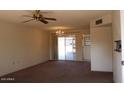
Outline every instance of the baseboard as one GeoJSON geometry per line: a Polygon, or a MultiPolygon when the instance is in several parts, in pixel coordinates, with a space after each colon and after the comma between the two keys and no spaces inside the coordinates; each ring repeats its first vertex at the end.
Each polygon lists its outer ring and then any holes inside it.
{"type": "Polygon", "coordinates": [[[84,61],[78,60],[59,60],[55,59],[53,60],[47,60],[50,61],[62,61],[75,62],[89,62],[90,64],[90,61],[88,61],[82,60],[84,61]]]}
{"type": "Polygon", "coordinates": [[[91,72],[112,72],[113,74],[113,71],[101,71],[91,70],[91,72]]]}

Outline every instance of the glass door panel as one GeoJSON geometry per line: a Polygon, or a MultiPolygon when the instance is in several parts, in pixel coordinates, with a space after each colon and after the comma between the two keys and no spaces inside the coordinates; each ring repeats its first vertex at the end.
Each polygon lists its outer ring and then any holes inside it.
{"type": "Polygon", "coordinates": [[[75,41],[75,37],[73,36],[68,36],[64,37],[58,37],[58,59],[61,60],[75,60],[76,59],[75,56],[76,58],[76,54],[75,41]]]}
{"type": "Polygon", "coordinates": [[[65,60],[65,37],[58,37],[58,59],[61,60],[65,60]]]}

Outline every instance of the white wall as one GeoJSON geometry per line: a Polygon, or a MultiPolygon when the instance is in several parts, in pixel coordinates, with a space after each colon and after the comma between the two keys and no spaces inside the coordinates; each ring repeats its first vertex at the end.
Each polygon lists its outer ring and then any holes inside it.
{"type": "Polygon", "coordinates": [[[120,17],[121,21],[121,34],[122,46],[122,59],[124,62],[124,10],[122,10],[120,11],[121,15],[121,19],[120,17]]]}
{"type": "Polygon", "coordinates": [[[114,82],[122,82],[122,73],[121,58],[121,52],[118,52],[114,51],[115,47],[114,45],[114,41],[119,40],[121,40],[121,32],[120,17],[120,11],[113,11],[113,68],[114,82]]]}
{"type": "Polygon", "coordinates": [[[49,60],[49,36],[48,32],[42,31],[34,28],[18,25],[4,22],[0,22],[0,76],[5,74],[10,73],[24,68],[43,62],[49,60]]]}
{"type": "MultiPolygon", "coordinates": [[[[121,34],[122,46],[122,52],[121,55],[122,53],[122,58],[121,58],[123,62],[124,60],[124,10],[121,10],[120,12],[121,18],[120,16],[121,22],[121,34]]],[[[122,81],[124,84],[124,65],[122,65],[122,81]]]]}
{"type": "Polygon", "coordinates": [[[94,71],[107,71],[111,72],[112,70],[112,33],[111,26],[107,27],[109,26],[105,27],[99,27],[91,28],[91,70],[94,71]]]}

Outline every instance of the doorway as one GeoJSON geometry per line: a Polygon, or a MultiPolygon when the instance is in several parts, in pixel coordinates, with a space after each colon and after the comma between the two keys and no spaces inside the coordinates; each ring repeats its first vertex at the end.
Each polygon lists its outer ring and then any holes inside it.
{"type": "Polygon", "coordinates": [[[76,52],[75,39],[75,35],[70,35],[72,36],[62,36],[58,37],[58,60],[76,60],[76,52]]]}

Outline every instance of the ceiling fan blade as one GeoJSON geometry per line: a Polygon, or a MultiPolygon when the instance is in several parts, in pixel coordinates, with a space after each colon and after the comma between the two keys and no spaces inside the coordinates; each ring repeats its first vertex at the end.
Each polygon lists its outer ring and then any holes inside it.
{"type": "Polygon", "coordinates": [[[51,18],[43,17],[45,18],[43,19],[50,20],[56,21],[56,19],[55,18],[51,18]]]}
{"type": "Polygon", "coordinates": [[[45,24],[49,23],[48,22],[44,20],[38,20],[44,23],[45,24]]]}
{"type": "Polygon", "coordinates": [[[29,19],[31,20],[24,21],[21,23],[25,23],[36,19],[29,19]]]}

